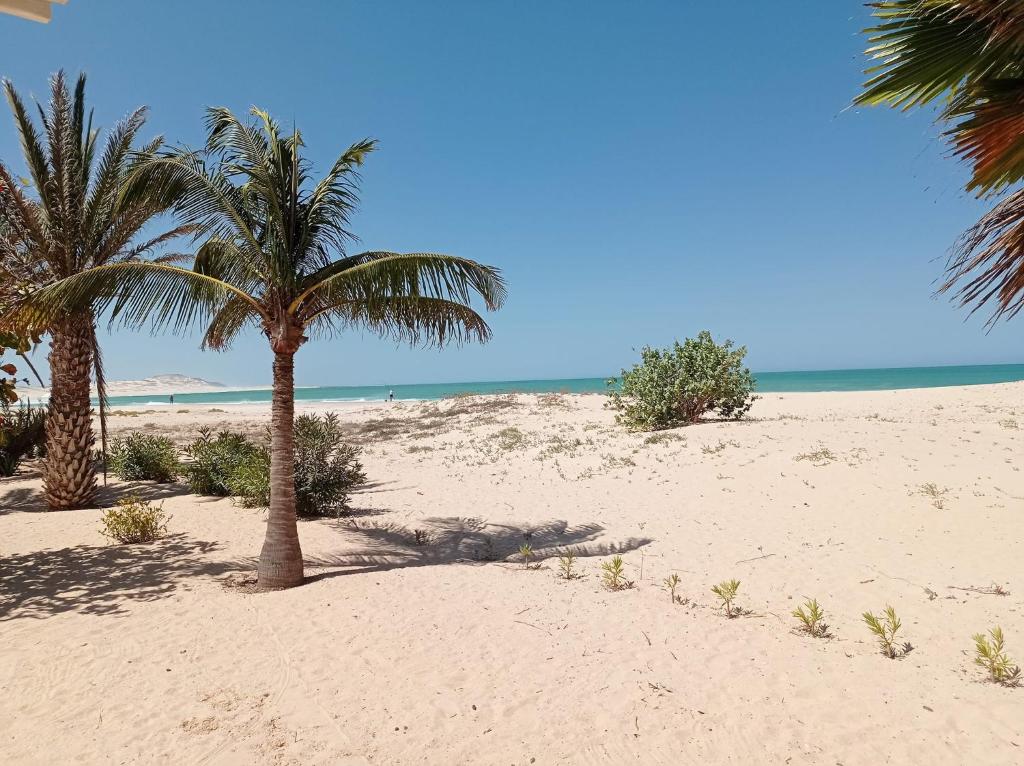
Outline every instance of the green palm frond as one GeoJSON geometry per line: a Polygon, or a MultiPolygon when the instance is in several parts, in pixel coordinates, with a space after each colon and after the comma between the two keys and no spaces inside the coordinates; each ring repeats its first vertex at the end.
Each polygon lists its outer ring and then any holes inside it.
{"type": "Polygon", "coordinates": [[[440,347],[448,343],[459,345],[469,341],[485,342],[491,338],[491,331],[485,320],[470,307],[454,301],[420,296],[399,296],[358,299],[341,303],[322,310],[308,320],[307,325],[314,335],[322,336],[350,329],[365,329],[377,335],[413,345],[432,345],[440,347]]]}
{"type": "Polygon", "coordinates": [[[239,334],[248,326],[257,324],[261,318],[259,312],[247,301],[237,296],[231,296],[219,309],[210,322],[203,336],[202,347],[217,350],[225,350],[239,334]]]}
{"type": "Polygon", "coordinates": [[[974,174],[967,188],[981,195],[997,192],[1024,178],[1024,150],[1018,114],[1024,99],[1024,0],[889,0],[870,4],[881,23],[867,30],[869,41],[868,56],[878,63],[866,70],[869,77],[855,103],[866,105],[885,105],[906,109],[941,101],[940,120],[952,124],[947,133],[956,154],[970,163],[974,174]]]}
{"type": "Polygon", "coordinates": [[[1,327],[19,330],[49,326],[56,318],[92,310],[98,315],[110,310],[110,324],[132,328],[151,327],[154,332],[165,329],[180,333],[196,325],[206,326],[230,298],[237,297],[248,302],[258,314],[261,310],[254,300],[230,285],[208,276],[175,266],[148,262],[126,262],[95,267],[33,292],[19,303],[3,320],[1,327]]]}
{"type": "Polygon", "coordinates": [[[41,137],[28,113],[22,100],[10,80],[4,80],[3,85],[7,99],[13,113],[22,149],[33,185],[40,197],[45,199],[51,190],[49,165],[42,144],[41,137]]]}
{"type": "Polygon", "coordinates": [[[499,271],[471,260],[448,255],[421,253],[368,252],[345,261],[347,268],[328,275],[312,284],[304,285],[305,289],[293,301],[289,310],[305,316],[305,312],[318,313],[323,307],[380,297],[428,297],[468,304],[479,295],[488,310],[497,310],[503,303],[507,292],[499,271]]]}

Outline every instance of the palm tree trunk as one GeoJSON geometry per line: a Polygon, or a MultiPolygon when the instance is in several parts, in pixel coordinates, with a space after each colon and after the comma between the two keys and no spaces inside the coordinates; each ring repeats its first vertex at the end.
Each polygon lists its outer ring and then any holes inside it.
{"type": "Polygon", "coordinates": [[[47,455],[44,470],[44,487],[47,504],[52,511],[86,507],[90,505],[96,493],[96,481],[93,457],[94,436],[92,426],[90,392],[90,377],[93,363],[92,352],[92,316],[77,316],[63,320],[52,328],[49,361],[51,372],[49,411],[46,425],[47,455]]]}
{"type": "Polygon", "coordinates": [[[300,585],[304,579],[302,555],[298,537],[296,518],[296,497],[294,479],[294,411],[293,352],[275,352],[273,368],[273,385],[271,439],[270,498],[266,535],[258,565],[258,586],[265,590],[278,590],[300,585]]]}

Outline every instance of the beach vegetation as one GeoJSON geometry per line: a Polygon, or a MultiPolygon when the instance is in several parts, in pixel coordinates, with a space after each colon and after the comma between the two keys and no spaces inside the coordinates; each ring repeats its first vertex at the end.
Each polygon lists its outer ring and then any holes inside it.
{"type": "Polygon", "coordinates": [[[939,292],[949,293],[960,306],[970,308],[972,313],[989,304],[994,306],[989,323],[1015,316],[1024,306],[1024,189],[1009,190],[1024,179],[1024,143],[1020,128],[1020,106],[1024,98],[1024,80],[1020,76],[1020,41],[1024,36],[1024,17],[1018,3],[989,2],[985,0],[877,0],[871,4],[878,23],[865,31],[868,36],[867,54],[872,61],[866,84],[855,102],[864,105],[887,105],[904,111],[936,104],[954,155],[971,167],[966,189],[980,197],[1003,196],[954,245],[939,292]]]}
{"type": "Polygon", "coordinates": [[[800,623],[799,629],[813,637],[820,638],[829,636],[829,626],[824,621],[824,612],[818,603],[816,599],[807,599],[804,604],[793,611],[792,615],[798,619],[800,623]]]}
{"type": "Polygon", "coordinates": [[[735,579],[722,582],[712,587],[712,591],[719,599],[725,611],[726,617],[731,618],[738,616],[742,613],[741,609],[734,606],[734,602],[740,587],[741,582],[735,579]]]}
{"type": "Polygon", "coordinates": [[[118,500],[116,506],[105,511],[101,518],[101,534],[122,544],[146,543],[154,541],[166,535],[168,518],[160,506],[153,505],[150,501],[141,499],[134,495],[118,500]]]}
{"type": "Polygon", "coordinates": [[[817,449],[809,452],[799,454],[794,458],[797,462],[804,461],[810,462],[816,466],[823,466],[837,459],[836,454],[827,447],[821,446],[817,449]]]}
{"type": "Polygon", "coordinates": [[[602,582],[607,589],[615,591],[627,589],[633,587],[634,583],[626,578],[625,574],[624,561],[620,555],[615,555],[611,560],[601,563],[602,578],[602,582]]]}
{"type": "Polygon", "coordinates": [[[882,653],[891,659],[896,659],[908,653],[913,647],[907,642],[901,644],[897,643],[897,634],[901,628],[902,624],[893,607],[886,605],[883,615],[876,615],[871,612],[863,612],[863,619],[872,634],[876,637],[882,653]]]}
{"type": "Polygon", "coordinates": [[[315,180],[300,131],[284,131],[267,112],[253,107],[250,121],[239,118],[227,108],[214,107],[207,110],[205,148],[149,152],[135,166],[118,199],[153,198],[171,206],[183,226],[189,227],[199,245],[190,268],[152,261],[112,263],[77,274],[35,293],[18,316],[23,323],[47,323],[68,312],[109,312],[113,324],[184,332],[195,325],[203,329],[203,347],[224,350],[247,328],[259,328],[273,352],[269,508],[266,532],[256,571],[261,590],[295,587],[305,580],[296,519],[296,487],[294,479],[294,357],[309,338],[357,329],[419,346],[488,340],[491,332],[475,305],[494,311],[504,302],[505,288],[499,270],[466,258],[432,253],[347,252],[355,238],[349,226],[358,201],[359,170],[377,143],[370,139],[358,141],[341,153],[323,177],[315,180]]]}
{"type": "Polygon", "coordinates": [[[562,579],[569,580],[578,579],[583,576],[576,568],[577,555],[572,551],[567,549],[558,556],[558,574],[562,579]]]}
{"type": "Polygon", "coordinates": [[[670,599],[673,604],[680,604],[684,603],[684,599],[677,594],[677,589],[681,581],[677,573],[673,573],[664,580],[664,584],[670,595],[670,599]]]}
{"type": "Polygon", "coordinates": [[[530,569],[534,554],[532,545],[528,543],[522,543],[519,548],[519,555],[523,563],[523,569],[530,569]]]}
{"type": "MultiPolygon", "coordinates": [[[[72,89],[61,71],[52,76],[49,105],[39,108],[39,124],[31,116],[34,111],[8,80],[3,85],[21,145],[28,176],[23,180],[0,162],[0,220],[5,252],[0,264],[0,284],[18,293],[15,309],[37,292],[92,269],[121,269],[192,228],[186,222],[164,230],[154,229],[154,221],[172,208],[173,201],[155,193],[154,185],[140,179],[131,195],[122,193],[132,168],[161,148],[160,139],[142,145],[136,140],[145,122],[146,110],[140,107],[111,129],[102,143],[85,100],[85,75],[79,76],[72,89]]],[[[23,314],[16,310],[2,312],[0,324],[19,334],[49,335],[51,383],[46,424],[47,452],[43,475],[45,501],[54,510],[89,507],[97,489],[90,379],[94,377],[98,391],[101,449],[106,454],[106,386],[96,328],[97,313],[90,302],[55,301],[52,311],[23,314]]]]}
{"type": "Polygon", "coordinates": [[[217,496],[228,496],[233,493],[232,482],[242,464],[256,462],[260,447],[242,433],[227,431],[219,431],[215,436],[209,428],[202,428],[199,432],[199,437],[185,448],[185,453],[190,459],[183,467],[182,472],[192,492],[202,495],[217,496]]]}
{"type": "Polygon", "coordinates": [[[112,474],[125,481],[149,480],[161,483],[173,482],[180,473],[181,468],[175,444],[171,439],[161,436],[136,432],[123,437],[116,437],[110,441],[108,464],[112,474]]]}
{"type": "Polygon", "coordinates": [[[33,407],[28,403],[13,408],[8,401],[0,401],[0,477],[13,476],[24,459],[32,457],[42,457],[45,453],[45,434],[46,410],[39,407],[33,407]]]}
{"type": "MultiPolygon", "coordinates": [[[[294,421],[294,477],[297,515],[301,517],[339,517],[348,511],[351,492],[365,483],[366,476],[359,458],[360,448],[345,443],[339,420],[335,413],[299,415],[294,421]]],[[[261,446],[236,465],[228,481],[230,493],[238,497],[242,504],[251,507],[267,507],[270,501],[271,477],[271,454],[269,446],[261,446]]],[[[268,431],[267,442],[271,442],[271,435],[268,431]]]]}
{"type": "Polygon", "coordinates": [[[617,413],[617,420],[631,430],[654,431],[696,423],[708,413],[716,413],[720,418],[737,419],[743,417],[753,404],[755,382],[750,370],[743,365],[746,347],[734,347],[730,339],[719,345],[708,331],[702,331],[695,339],[688,338],[682,345],[677,341],[668,349],[658,349],[646,346],[641,351],[641,362],[623,371],[619,379],[609,379],[609,404],[617,413]]]}
{"type": "Polygon", "coordinates": [[[990,681],[1006,686],[1016,686],[1020,685],[1022,678],[1021,668],[1013,663],[1004,650],[1005,639],[1001,628],[997,626],[989,630],[988,636],[981,633],[972,636],[975,643],[975,663],[985,669],[990,681]]]}

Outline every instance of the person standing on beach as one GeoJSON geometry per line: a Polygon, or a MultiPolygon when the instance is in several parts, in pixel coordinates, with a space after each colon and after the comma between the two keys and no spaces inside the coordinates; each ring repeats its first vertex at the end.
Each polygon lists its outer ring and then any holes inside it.
{"type": "Polygon", "coordinates": [[[394,392],[395,391],[391,390],[389,392],[389,401],[394,401],[394,392]]]}

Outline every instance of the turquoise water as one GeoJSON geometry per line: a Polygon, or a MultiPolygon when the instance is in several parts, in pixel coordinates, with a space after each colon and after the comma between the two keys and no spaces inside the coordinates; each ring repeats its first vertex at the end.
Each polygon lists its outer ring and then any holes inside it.
{"type": "MultiPolygon", "coordinates": [[[[1024,364],[1008,365],[958,366],[756,373],[758,391],[763,392],[861,391],[985,384],[1024,380],[1024,364]]],[[[565,379],[361,386],[337,386],[296,388],[295,399],[301,401],[336,402],[385,400],[392,389],[397,400],[430,400],[464,393],[489,394],[514,391],[533,393],[561,392],[582,393],[607,391],[606,378],[565,379]]],[[[270,389],[260,389],[174,395],[175,404],[220,404],[270,401],[270,389]]],[[[111,405],[150,404],[168,404],[167,397],[143,396],[111,396],[111,405]]]]}

